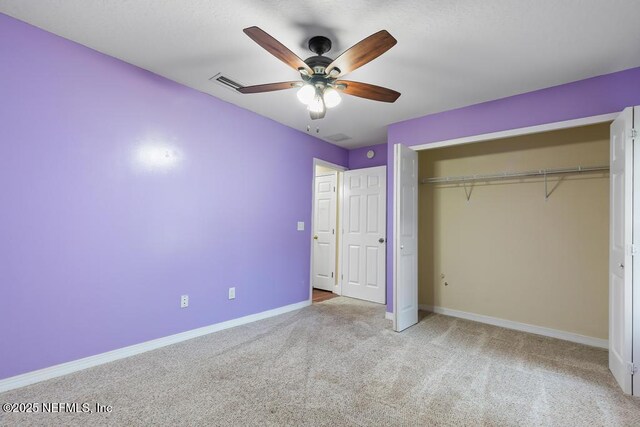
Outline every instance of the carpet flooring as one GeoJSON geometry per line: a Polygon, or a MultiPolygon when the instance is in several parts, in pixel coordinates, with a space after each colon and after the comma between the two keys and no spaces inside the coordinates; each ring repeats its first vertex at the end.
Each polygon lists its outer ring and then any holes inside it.
{"type": "Polygon", "coordinates": [[[622,394],[607,367],[607,351],[440,315],[428,314],[417,325],[400,334],[392,331],[383,306],[340,297],[293,312],[195,339],[2,394],[0,402],[86,402],[113,405],[112,413],[1,414],[1,425],[130,425],[250,426],[257,425],[376,426],[480,425],[521,426],[640,426],[640,400],[622,394]]]}

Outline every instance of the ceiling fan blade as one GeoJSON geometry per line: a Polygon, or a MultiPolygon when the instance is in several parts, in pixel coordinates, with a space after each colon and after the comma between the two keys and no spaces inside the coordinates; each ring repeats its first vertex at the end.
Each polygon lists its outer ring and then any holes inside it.
{"type": "Polygon", "coordinates": [[[350,48],[333,61],[325,70],[328,75],[334,68],[338,68],[340,72],[338,76],[346,74],[366,64],[381,55],[395,45],[398,41],[385,30],[382,30],[364,39],[350,48]]]}
{"type": "Polygon", "coordinates": [[[313,70],[300,58],[280,42],[258,27],[254,26],[243,29],[243,31],[254,41],[270,53],[285,63],[296,70],[304,69],[309,75],[313,75],[313,70]]]}
{"type": "Polygon", "coordinates": [[[264,84],[257,85],[251,86],[246,86],[236,89],[240,92],[244,94],[257,93],[267,92],[290,89],[300,86],[301,82],[297,81],[291,81],[287,82],[283,82],[264,84]]]}
{"type": "Polygon", "coordinates": [[[393,103],[402,95],[399,92],[386,88],[370,84],[358,82],[342,80],[337,80],[335,83],[338,89],[346,94],[368,99],[378,101],[393,103]],[[339,85],[344,85],[347,87],[341,88],[339,85]]]}

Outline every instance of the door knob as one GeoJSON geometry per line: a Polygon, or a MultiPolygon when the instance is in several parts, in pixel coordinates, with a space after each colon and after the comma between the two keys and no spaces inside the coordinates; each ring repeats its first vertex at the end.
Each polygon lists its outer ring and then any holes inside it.
{"type": "Polygon", "coordinates": [[[379,238],[379,243],[384,243],[385,241],[385,239],[383,238],[379,238]]]}
{"type": "Polygon", "coordinates": [[[618,264],[619,268],[624,269],[624,264],[620,263],[618,264]]]}
{"type": "Polygon", "coordinates": [[[400,245],[400,248],[401,250],[404,249],[404,245],[400,245]]]}
{"type": "Polygon", "coordinates": [[[317,240],[318,238],[317,234],[316,236],[315,234],[313,237],[314,240],[317,240]]]}

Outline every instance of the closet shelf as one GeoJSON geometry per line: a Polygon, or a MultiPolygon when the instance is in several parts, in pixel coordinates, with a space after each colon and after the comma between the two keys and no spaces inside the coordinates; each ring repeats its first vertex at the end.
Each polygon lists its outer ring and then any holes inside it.
{"type": "Polygon", "coordinates": [[[586,167],[580,166],[569,168],[544,169],[516,172],[507,172],[492,174],[461,176],[435,177],[429,178],[421,180],[421,184],[447,184],[497,180],[506,179],[523,178],[553,175],[609,171],[609,165],[603,166],[590,166],[586,167]]]}

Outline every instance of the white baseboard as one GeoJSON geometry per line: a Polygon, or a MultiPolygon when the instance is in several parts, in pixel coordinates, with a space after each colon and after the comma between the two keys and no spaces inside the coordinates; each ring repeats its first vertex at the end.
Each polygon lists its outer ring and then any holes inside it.
{"type": "Polygon", "coordinates": [[[393,312],[385,312],[385,319],[389,320],[393,320],[393,312]]]}
{"type": "Polygon", "coordinates": [[[596,347],[608,349],[608,341],[603,339],[592,337],[544,327],[482,315],[436,306],[424,305],[420,304],[419,309],[449,316],[456,317],[510,329],[531,333],[596,347]]]}
{"type": "Polygon", "coordinates": [[[311,301],[304,301],[270,310],[191,330],[118,349],[92,356],[34,371],[0,380],[0,393],[64,375],[152,350],[226,329],[242,325],[300,309],[311,305],[311,301]]]}

